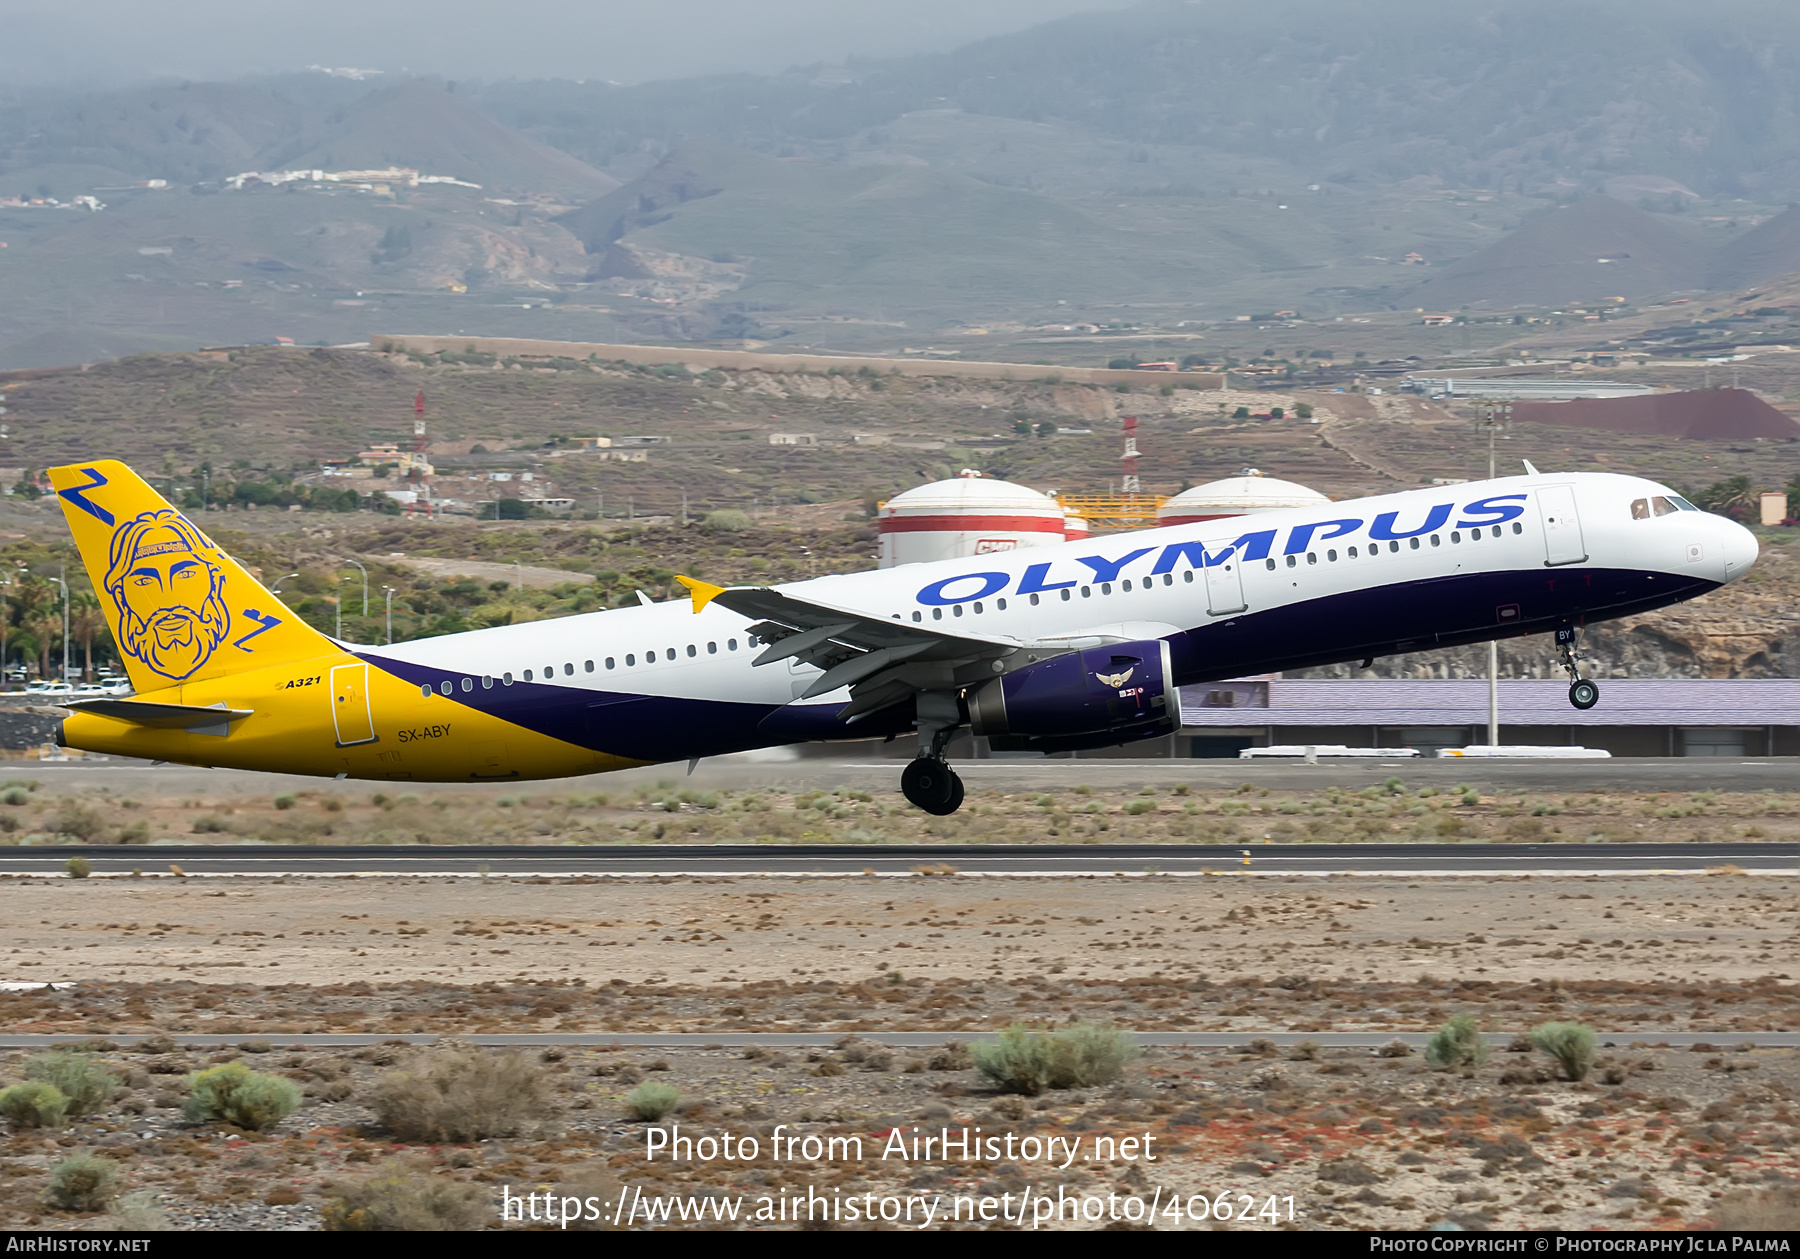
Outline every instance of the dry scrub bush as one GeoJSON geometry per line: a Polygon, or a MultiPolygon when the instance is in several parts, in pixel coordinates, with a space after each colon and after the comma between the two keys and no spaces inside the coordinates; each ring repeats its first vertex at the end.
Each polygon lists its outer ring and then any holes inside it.
{"type": "Polygon", "coordinates": [[[1717,1229],[1726,1231],[1788,1233],[1800,1230],[1800,1186],[1788,1184],[1755,1190],[1722,1200],[1709,1215],[1717,1229]]]}
{"type": "Polygon", "coordinates": [[[563,1176],[554,1191],[557,1199],[576,1198],[584,1204],[579,1218],[570,1218],[564,1227],[570,1231],[615,1231],[619,1226],[608,1217],[607,1204],[618,1202],[621,1192],[621,1182],[607,1168],[588,1165],[563,1176]],[[590,1201],[595,1209],[591,1218],[588,1209],[590,1201]]]}
{"type": "Polygon", "coordinates": [[[358,1181],[334,1182],[330,1188],[331,1196],[321,1211],[322,1226],[328,1231],[467,1231],[483,1228],[494,1216],[487,1192],[474,1185],[443,1177],[398,1162],[387,1164],[373,1176],[358,1181]]]}
{"type": "Polygon", "coordinates": [[[527,1124],[552,1118],[558,1111],[546,1073],[516,1050],[492,1054],[470,1047],[451,1047],[426,1055],[416,1068],[389,1073],[378,1083],[373,1104],[381,1124],[402,1141],[463,1143],[491,1137],[516,1135],[527,1124]]]}
{"type": "Polygon", "coordinates": [[[68,1099],[67,1113],[76,1117],[92,1113],[104,1107],[115,1096],[116,1086],[113,1076],[88,1053],[57,1050],[29,1058],[22,1069],[26,1079],[54,1086],[68,1099]]]}
{"type": "Polygon", "coordinates": [[[1556,1060],[1567,1080],[1577,1082],[1584,1080],[1594,1065],[1597,1049],[1597,1037],[1595,1031],[1586,1025],[1557,1022],[1550,1022],[1538,1026],[1530,1033],[1532,1044],[1556,1060]]]}
{"type": "Polygon", "coordinates": [[[281,1077],[252,1071],[238,1061],[204,1069],[187,1079],[188,1096],[183,1108],[188,1120],[200,1122],[221,1121],[249,1131],[263,1131],[273,1127],[299,1107],[302,1100],[300,1089],[291,1081],[281,1077]]]}
{"type": "Polygon", "coordinates": [[[0,1114],[16,1129],[47,1127],[59,1127],[63,1124],[70,1100],[55,1086],[38,1081],[28,1081],[11,1086],[0,1092],[0,1114]]]}
{"type": "Polygon", "coordinates": [[[995,1040],[980,1042],[970,1050],[974,1066],[1008,1091],[1034,1096],[1050,1088],[1090,1087],[1117,1079],[1139,1050],[1127,1033],[1095,1024],[1077,1023],[1059,1031],[1045,1032],[1014,1024],[995,1040]]]}
{"type": "Polygon", "coordinates": [[[642,1084],[633,1090],[624,1100],[627,1113],[636,1120],[647,1121],[659,1120],[671,1112],[679,1102],[679,1091],[671,1085],[652,1082],[642,1084]]]}
{"type": "Polygon", "coordinates": [[[113,1203],[108,1213],[106,1227],[114,1231],[135,1233],[165,1231],[170,1229],[169,1221],[154,1192],[145,1190],[125,1195],[113,1203]]]}
{"type": "Polygon", "coordinates": [[[1478,1022],[1473,1015],[1461,1013],[1454,1016],[1428,1039],[1425,1049],[1425,1058],[1430,1065],[1447,1068],[1478,1068],[1488,1060],[1489,1047],[1480,1034],[1478,1022]]]}
{"type": "Polygon", "coordinates": [[[117,1164],[110,1159],[86,1153],[80,1153],[64,1159],[52,1168],[48,1195],[54,1204],[63,1209],[84,1212],[98,1211],[114,1197],[118,1181],[117,1164]]]}

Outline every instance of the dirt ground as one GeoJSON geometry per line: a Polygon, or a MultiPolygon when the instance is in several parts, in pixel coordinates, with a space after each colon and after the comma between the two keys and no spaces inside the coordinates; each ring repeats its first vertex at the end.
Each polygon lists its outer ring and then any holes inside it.
{"type": "MultiPolygon", "coordinates": [[[[116,1161],[124,1189],[151,1196],[165,1226],[182,1229],[316,1229],[336,1184],[382,1174],[397,1161],[437,1180],[476,1185],[496,1228],[505,1197],[546,1192],[632,1207],[635,1225],[674,1197],[753,1214],[761,1204],[875,1195],[934,1202],[940,1227],[1022,1227],[992,1220],[1027,1195],[1088,1199],[1090,1214],[1044,1228],[1146,1227],[1169,1228],[1420,1228],[1448,1220],[1465,1228],[1663,1229],[1731,1222],[1729,1199],[1762,1189],[1795,1210],[1792,1096],[1800,1080],[1800,1055],[1790,1050],[1685,1051],[1641,1045],[1606,1050],[1589,1083],[1564,1082],[1541,1053],[1497,1052],[1483,1068],[1453,1072],[1364,1049],[1150,1050],[1113,1085],[1026,1097],[1000,1093],[955,1048],[896,1052],[846,1038],[836,1049],[807,1052],[546,1050],[534,1063],[549,1076],[559,1111],[542,1130],[460,1146],[396,1143],[370,1103],[384,1072],[409,1067],[421,1052],[386,1046],[350,1051],[295,1051],[251,1041],[246,1051],[103,1051],[125,1089],[105,1110],[64,1132],[18,1131],[0,1149],[0,1227],[106,1228],[107,1216],[50,1209],[42,1192],[51,1167],[77,1147],[116,1161]],[[186,1122],[178,1108],[183,1072],[232,1058],[304,1083],[306,1104],[267,1135],[186,1122]],[[646,1078],[678,1089],[681,1106],[658,1124],[671,1137],[757,1139],[755,1158],[650,1157],[649,1127],[625,1116],[625,1094],[646,1078]],[[948,1131],[1016,1143],[915,1159],[914,1136],[948,1131]],[[783,1139],[838,1141],[836,1147],[781,1146],[783,1139]],[[994,1203],[985,1224],[976,1219],[983,1197],[994,1203]],[[1222,1197],[1230,1223],[1211,1217],[1222,1197]]],[[[0,1075],[16,1074],[22,1054],[0,1055],[0,1075]]]]}
{"type": "MultiPolygon", "coordinates": [[[[58,1211],[45,1198],[51,1165],[87,1149],[119,1162],[122,1190],[148,1193],[168,1226],[185,1229],[317,1228],[337,1182],[379,1175],[396,1157],[435,1182],[469,1183],[494,1199],[552,1190],[601,1203],[739,1206],[869,1194],[1017,1211],[1021,1193],[1160,1207],[1155,1227],[1416,1228],[1447,1220],[1467,1227],[1674,1228],[1734,1219],[1726,1200],[1753,1190],[1792,1195],[1798,1053],[1779,1049],[1691,1052],[1659,1045],[1659,1032],[1800,1029],[1800,988],[1792,980],[1800,879],[1720,874],[1677,878],[969,878],[549,880],[461,879],[17,879],[0,884],[0,979],[69,982],[70,988],[0,993],[0,1027],[93,1035],[124,1090],[105,1110],[62,1130],[15,1130],[0,1148],[0,1227],[105,1228],[114,1217],[58,1211]],[[1457,1073],[1364,1049],[1150,1050],[1114,1083],[1027,1098],[999,1092],[955,1050],[888,1050],[855,1040],[857,1030],[940,1030],[971,1043],[1017,1020],[1045,1026],[1080,1019],[1137,1029],[1431,1030],[1460,1012],[1503,1034],[1559,1019],[1626,1033],[1582,1084],[1564,1081],[1541,1052],[1497,1052],[1485,1067],[1457,1073]],[[303,1032],[439,1033],[796,1030],[840,1032],[836,1051],[548,1049],[531,1060],[552,1076],[558,1112],[546,1128],[459,1146],[397,1142],[371,1107],[379,1079],[423,1050],[288,1048],[280,1037],[303,1032]],[[303,1084],[307,1103],[266,1136],[188,1123],[178,1109],[185,1073],[235,1057],[303,1084]],[[645,1079],[678,1088],[681,1107],[664,1121],[690,1136],[757,1135],[758,1159],[647,1161],[645,1124],[626,1117],[624,1096],[645,1079]],[[1070,1164],[1003,1151],[973,1160],[881,1158],[891,1138],[965,1127],[1089,1150],[1070,1164]],[[789,1135],[862,1139],[862,1156],[771,1157],[780,1126],[789,1135]],[[243,1035],[237,1051],[182,1047],[181,1034],[243,1035]],[[104,1038],[153,1031],[174,1039],[142,1050],[121,1050],[104,1038]],[[1092,1143],[1134,1136],[1155,1161],[1092,1143]],[[1193,1217],[1201,1193],[1235,1218],[1193,1217]]],[[[1044,1227],[1127,1227],[1147,1222],[1105,1214],[1044,1227]]],[[[25,1051],[0,1052],[0,1085],[21,1078],[25,1051]]],[[[1021,1227],[967,1218],[931,1227],[1021,1227]]]]}

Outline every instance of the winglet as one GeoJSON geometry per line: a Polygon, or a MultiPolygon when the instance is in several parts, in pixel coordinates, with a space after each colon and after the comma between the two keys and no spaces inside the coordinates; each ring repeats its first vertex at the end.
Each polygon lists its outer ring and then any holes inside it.
{"type": "Polygon", "coordinates": [[[700,614],[711,601],[724,592],[725,588],[682,575],[677,575],[676,580],[690,591],[695,615],[700,614]]]}

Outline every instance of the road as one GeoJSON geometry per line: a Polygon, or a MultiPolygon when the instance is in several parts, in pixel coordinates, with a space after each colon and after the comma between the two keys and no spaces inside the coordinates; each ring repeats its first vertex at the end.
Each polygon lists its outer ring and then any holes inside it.
{"type": "Polygon", "coordinates": [[[95,876],[172,875],[174,866],[185,876],[492,877],[857,876],[940,875],[1010,877],[1410,875],[1440,877],[1483,875],[1658,875],[1733,870],[1759,874],[1800,875],[1800,844],[1723,842],[1704,844],[1598,844],[1120,845],[941,845],[921,846],[741,845],[538,847],[497,846],[313,847],[200,845],[21,847],[0,849],[0,875],[63,875],[66,861],[77,855],[89,861],[95,876]]]}

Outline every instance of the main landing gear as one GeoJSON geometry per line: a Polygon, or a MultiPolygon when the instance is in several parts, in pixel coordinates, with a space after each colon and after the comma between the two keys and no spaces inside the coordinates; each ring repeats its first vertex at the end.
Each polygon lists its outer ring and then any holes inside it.
{"type": "Polygon", "coordinates": [[[921,754],[902,771],[901,790],[910,803],[933,815],[945,816],[956,812],[964,801],[964,785],[945,760],[944,751],[964,717],[957,694],[943,691],[921,693],[916,697],[917,727],[921,754]]]}
{"type": "Polygon", "coordinates": [[[964,801],[965,791],[963,782],[940,756],[923,755],[910,762],[902,774],[901,783],[902,792],[910,803],[931,814],[943,816],[956,812],[964,801]]]}
{"type": "Polygon", "coordinates": [[[1594,707],[1599,700],[1599,688],[1596,681],[1582,678],[1575,648],[1576,631],[1574,626],[1561,626],[1555,632],[1562,665],[1572,679],[1569,691],[1569,701],[1574,708],[1585,711],[1594,707]]]}

